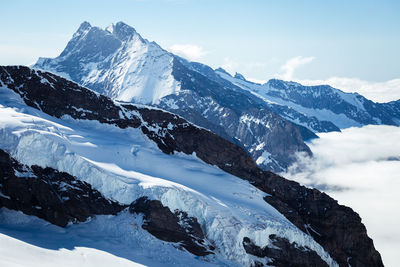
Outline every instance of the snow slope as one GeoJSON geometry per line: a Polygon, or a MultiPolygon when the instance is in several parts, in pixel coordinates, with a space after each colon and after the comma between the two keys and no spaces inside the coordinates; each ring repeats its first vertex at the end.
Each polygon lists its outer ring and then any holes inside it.
{"type": "MultiPolygon", "coordinates": [[[[266,194],[256,189],[247,182],[226,173],[214,166],[207,165],[194,155],[189,156],[182,154],[168,155],[163,153],[138,129],[122,129],[92,121],[78,121],[67,117],[56,119],[25,105],[19,97],[8,89],[0,88],[0,148],[6,151],[23,164],[31,165],[48,166],[58,170],[67,172],[89,183],[107,197],[128,204],[142,196],[147,196],[152,199],[157,199],[172,210],[178,209],[187,212],[189,216],[196,217],[207,237],[217,249],[215,256],[206,256],[207,260],[222,265],[223,262],[231,261],[228,265],[241,264],[250,265],[253,256],[246,254],[242,244],[243,237],[247,236],[260,246],[270,245],[269,234],[276,234],[302,246],[306,246],[313,250],[332,267],[337,265],[318,243],[295,227],[281,214],[262,199],[266,194]]],[[[121,235],[128,235],[121,228],[121,235]]]]}

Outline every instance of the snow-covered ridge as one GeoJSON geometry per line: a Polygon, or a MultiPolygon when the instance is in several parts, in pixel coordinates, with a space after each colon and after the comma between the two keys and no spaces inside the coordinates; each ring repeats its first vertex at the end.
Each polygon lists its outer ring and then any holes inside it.
{"type": "Polygon", "coordinates": [[[335,130],[328,122],[341,129],[352,127],[357,127],[368,124],[382,124],[397,125],[397,120],[400,116],[400,113],[393,111],[392,103],[375,103],[356,93],[346,93],[338,89],[333,88],[327,85],[315,86],[304,86],[296,82],[290,82],[273,79],[264,84],[259,84],[248,81],[242,76],[237,76],[233,77],[229,74],[218,68],[216,72],[219,76],[262,99],[271,106],[273,110],[282,116],[296,123],[304,126],[315,132],[325,132],[335,130]],[[320,125],[315,124],[315,119],[324,124],[320,125]],[[309,118],[308,120],[303,117],[309,118]]]}
{"type": "Polygon", "coordinates": [[[266,194],[256,189],[247,182],[239,179],[201,161],[195,155],[189,156],[181,154],[169,155],[164,154],[137,129],[120,129],[114,126],[102,124],[94,121],[80,121],[65,117],[63,120],[53,118],[35,109],[26,106],[19,97],[6,88],[1,89],[0,148],[7,151],[20,162],[29,165],[48,166],[58,170],[67,172],[89,183],[107,197],[128,204],[141,196],[147,196],[154,199],[158,199],[172,210],[179,209],[198,219],[208,239],[212,241],[218,249],[216,257],[234,262],[249,265],[252,261],[252,257],[243,251],[242,242],[244,236],[250,237],[259,246],[269,245],[268,234],[274,234],[284,237],[291,241],[314,250],[332,266],[336,266],[334,262],[324,250],[309,236],[303,233],[262,199],[266,194]]]}

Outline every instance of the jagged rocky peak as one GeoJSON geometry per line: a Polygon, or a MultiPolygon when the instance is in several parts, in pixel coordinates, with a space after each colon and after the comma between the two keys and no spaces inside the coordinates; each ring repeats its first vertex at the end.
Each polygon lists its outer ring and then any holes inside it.
{"type": "Polygon", "coordinates": [[[172,69],[172,55],[154,43],[142,38],[135,29],[122,22],[118,22],[103,29],[98,27],[88,27],[85,22],[78,30],[59,57],[55,58],[42,58],[35,64],[34,68],[53,72],[103,94],[122,101],[132,101],[138,103],[153,103],[163,96],[179,90],[179,83],[175,81],[171,75],[172,69]],[[86,27],[85,32],[80,33],[86,27]]]}
{"type": "Polygon", "coordinates": [[[84,21],[73,35],[73,37],[67,45],[67,46],[61,54],[60,57],[79,54],[85,62],[87,61],[98,56],[105,58],[120,47],[122,43],[131,40],[135,35],[142,42],[146,41],[138,34],[134,28],[122,22],[117,22],[116,24],[112,24],[104,29],[92,25],[88,22],[84,21]]]}
{"type": "Polygon", "coordinates": [[[95,30],[96,31],[104,33],[102,34],[109,33],[116,37],[122,41],[126,41],[127,40],[132,36],[137,35],[135,34],[139,35],[134,28],[121,21],[117,22],[118,23],[113,23],[106,27],[104,30],[99,27],[94,26],[93,28],[89,22],[86,21],[82,22],[77,31],[74,33],[73,38],[78,37],[91,30],[95,30]]]}
{"type": "Polygon", "coordinates": [[[286,81],[278,79],[270,79],[266,84],[270,86],[271,87],[276,88],[280,88],[282,89],[292,87],[299,87],[303,86],[299,83],[291,81],[286,81]]]}
{"type": "Polygon", "coordinates": [[[84,21],[79,27],[77,31],[74,33],[73,37],[76,37],[83,34],[84,32],[88,30],[92,27],[90,23],[86,21],[84,21]]]}
{"type": "Polygon", "coordinates": [[[236,72],[234,76],[234,78],[239,79],[245,81],[246,81],[245,77],[241,74],[237,72],[236,72]]]}
{"type": "Polygon", "coordinates": [[[136,35],[140,36],[133,27],[132,27],[121,21],[114,24],[114,23],[105,28],[105,32],[106,31],[112,34],[122,41],[126,41],[133,36],[136,35]]]}
{"type": "Polygon", "coordinates": [[[226,71],[226,70],[221,67],[218,68],[214,70],[217,72],[223,73],[230,76],[232,75],[226,71]]]}
{"type": "MultiPolygon", "coordinates": [[[[74,34],[72,39],[68,43],[66,47],[60,55],[59,58],[63,58],[63,59],[68,61],[68,66],[74,65],[72,69],[78,68],[77,63],[78,65],[77,59],[79,58],[83,62],[88,62],[92,59],[96,57],[106,58],[108,56],[112,53],[121,45],[121,41],[116,37],[108,32],[98,27],[93,27],[87,22],[83,22],[78,29],[74,34]]],[[[36,65],[54,65],[51,59],[43,58],[39,58],[39,59],[36,65]]],[[[75,77],[71,76],[69,77],[73,79],[75,77]]]]}
{"type": "Polygon", "coordinates": [[[144,42],[144,40],[136,30],[132,27],[121,21],[116,23],[116,24],[113,23],[104,29],[103,29],[99,27],[92,27],[89,22],[84,21],[80,26],[77,31],[73,36],[74,37],[81,36],[83,33],[92,31],[96,33],[93,37],[96,37],[96,35],[110,35],[115,38],[121,41],[121,42],[125,42],[129,40],[135,36],[138,36],[139,39],[144,42]]]}

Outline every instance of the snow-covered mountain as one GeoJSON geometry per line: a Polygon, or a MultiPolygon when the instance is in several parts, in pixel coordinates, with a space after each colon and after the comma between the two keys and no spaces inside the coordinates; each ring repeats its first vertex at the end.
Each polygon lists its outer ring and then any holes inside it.
{"type": "Polygon", "coordinates": [[[346,93],[327,85],[313,86],[304,86],[298,83],[272,79],[264,84],[258,84],[248,81],[241,75],[232,76],[224,70],[220,69],[216,72],[223,78],[246,90],[259,97],[270,104],[271,109],[283,117],[298,124],[302,125],[315,132],[328,132],[351,127],[357,127],[370,124],[400,125],[400,100],[387,103],[376,103],[356,93],[346,93]]]}
{"type": "Polygon", "coordinates": [[[220,77],[208,66],[187,61],[164,50],[155,43],[142,38],[133,28],[121,22],[103,29],[95,27],[84,21],[67,45],[64,51],[56,59],[40,58],[34,67],[61,75],[93,90],[117,100],[154,105],[178,114],[190,121],[202,127],[209,129],[223,137],[242,146],[260,166],[268,170],[281,171],[287,168],[294,160],[293,154],[300,151],[312,154],[303,140],[316,137],[311,131],[301,126],[294,124],[274,113],[266,103],[257,97],[220,77]]]}
{"type": "MultiPolygon", "coordinates": [[[[261,266],[265,265],[288,266],[383,266],[379,253],[375,249],[359,216],[355,212],[315,189],[309,189],[272,173],[260,170],[243,149],[211,132],[188,122],[177,115],[152,107],[115,101],[53,74],[22,67],[0,67],[0,224],[1,240],[22,251],[32,258],[39,250],[46,265],[52,253],[50,249],[79,247],[77,252],[61,250],[53,253],[56,262],[69,253],[74,262],[86,262],[93,265],[103,259],[105,264],[113,260],[122,265],[125,258],[135,265],[139,263],[152,266],[170,265],[179,266],[261,266]],[[13,237],[26,242],[16,242],[13,237]],[[48,238],[45,246],[41,240],[48,238]],[[33,229],[29,235],[26,228],[33,229]]],[[[30,264],[22,259],[10,257],[11,250],[0,250],[0,262],[30,264]]]]}
{"type": "Polygon", "coordinates": [[[97,27],[92,27],[88,22],[84,22],[73,36],[63,52],[55,60],[43,58],[39,59],[35,67],[48,70],[77,82],[98,92],[118,100],[127,101],[132,101],[136,103],[157,103],[161,97],[180,91],[180,84],[172,77],[173,56],[165,51],[155,43],[144,39],[131,27],[121,22],[110,26],[103,30],[97,27]]]}

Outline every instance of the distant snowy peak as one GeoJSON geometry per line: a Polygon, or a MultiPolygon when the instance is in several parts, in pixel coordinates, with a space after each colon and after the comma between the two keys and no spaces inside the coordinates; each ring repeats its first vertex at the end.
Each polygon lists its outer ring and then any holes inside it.
{"type": "Polygon", "coordinates": [[[124,101],[133,101],[139,103],[157,103],[161,97],[180,91],[180,85],[172,76],[173,55],[163,49],[157,44],[142,38],[140,34],[132,27],[122,22],[112,24],[104,29],[92,26],[87,22],[83,22],[73,36],[60,56],[54,59],[40,58],[33,67],[52,72],[79,83],[107,96],[124,101]]]}
{"type": "Polygon", "coordinates": [[[82,35],[92,27],[90,23],[86,21],[84,21],[80,26],[76,32],[74,33],[73,38],[75,38],[82,35]]]}
{"type": "Polygon", "coordinates": [[[221,67],[218,68],[214,70],[217,72],[223,73],[229,76],[231,76],[226,70],[221,67]]]}

